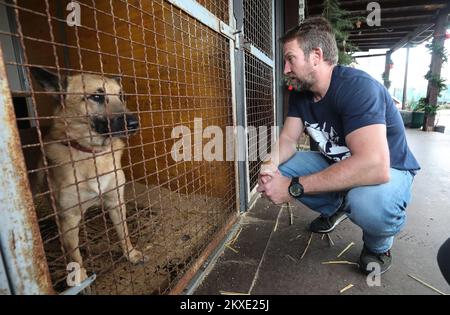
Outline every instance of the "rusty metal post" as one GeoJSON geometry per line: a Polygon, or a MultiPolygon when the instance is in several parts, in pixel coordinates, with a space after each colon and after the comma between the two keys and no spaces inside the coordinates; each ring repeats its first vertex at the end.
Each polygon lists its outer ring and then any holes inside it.
{"type": "MultiPolygon", "coordinates": [[[[0,46],[0,165],[0,248],[5,270],[2,282],[8,280],[8,285],[12,294],[48,294],[53,292],[49,273],[31,193],[27,177],[27,172],[21,147],[12,100],[10,93],[2,51],[0,46]]],[[[4,283],[0,287],[5,287],[4,283]]]]}

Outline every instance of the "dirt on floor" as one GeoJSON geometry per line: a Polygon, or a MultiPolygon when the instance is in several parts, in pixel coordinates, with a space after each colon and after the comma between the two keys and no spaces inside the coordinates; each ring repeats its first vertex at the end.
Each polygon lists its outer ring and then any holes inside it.
{"type": "MultiPolygon", "coordinates": [[[[165,294],[172,287],[208,243],[210,239],[231,214],[224,209],[223,199],[196,195],[189,195],[176,193],[164,188],[153,186],[147,188],[144,184],[133,184],[125,187],[125,199],[127,203],[127,221],[132,242],[150,258],[148,262],[138,265],[130,264],[122,254],[114,228],[107,214],[100,208],[92,208],[87,211],[80,230],[80,249],[88,275],[95,273],[97,278],[91,288],[91,293],[98,294],[165,294]],[[154,201],[150,205],[149,200],[154,201]]],[[[55,289],[59,291],[66,289],[67,264],[69,259],[63,250],[58,233],[58,229],[53,211],[46,200],[42,199],[35,204],[40,218],[40,227],[50,272],[55,289]]]]}

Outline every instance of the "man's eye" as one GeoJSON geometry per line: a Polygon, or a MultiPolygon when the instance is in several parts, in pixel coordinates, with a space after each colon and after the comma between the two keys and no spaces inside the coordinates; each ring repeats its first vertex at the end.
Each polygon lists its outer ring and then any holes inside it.
{"type": "Polygon", "coordinates": [[[99,94],[95,94],[88,97],[88,98],[93,101],[99,103],[104,103],[105,101],[105,95],[99,94]]]}

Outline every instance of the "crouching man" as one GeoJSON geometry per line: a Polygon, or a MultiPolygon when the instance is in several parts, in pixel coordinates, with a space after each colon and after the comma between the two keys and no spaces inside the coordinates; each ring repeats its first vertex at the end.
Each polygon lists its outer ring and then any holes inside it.
{"type": "Polygon", "coordinates": [[[413,178],[420,166],[409,149],[401,116],[384,86],[363,71],[337,65],[338,52],[334,35],[329,23],[323,18],[317,17],[307,19],[297,27],[287,32],[283,38],[285,64],[284,73],[299,83],[302,92],[291,92],[288,115],[278,142],[261,168],[257,191],[278,205],[296,199],[321,215],[310,224],[310,231],[318,233],[329,233],[343,220],[348,218],[362,229],[364,245],[360,258],[359,264],[362,271],[369,273],[368,264],[378,262],[382,274],[390,268],[392,260],[391,249],[395,235],[402,229],[406,218],[406,208],[410,200],[413,178]],[[296,144],[304,131],[318,144],[319,152],[296,152],[296,144]]]}

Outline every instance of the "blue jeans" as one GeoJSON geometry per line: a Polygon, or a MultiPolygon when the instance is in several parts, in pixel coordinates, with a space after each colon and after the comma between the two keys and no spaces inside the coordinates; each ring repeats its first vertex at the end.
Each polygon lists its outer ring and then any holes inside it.
{"type": "MultiPolygon", "coordinates": [[[[363,240],[367,248],[375,253],[383,253],[389,250],[392,246],[395,235],[400,232],[406,221],[406,208],[411,198],[411,189],[414,176],[408,171],[404,171],[390,168],[390,181],[384,184],[369,186],[356,187],[344,192],[334,192],[315,195],[307,195],[297,199],[313,210],[318,212],[323,216],[328,217],[334,214],[342,205],[350,220],[363,229],[363,240]]],[[[319,172],[330,166],[326,158],[317,152],[297,152],[291,159],[279,166],[280,172],[287,177],[293,177],[304,176],[319,172]]]]}

